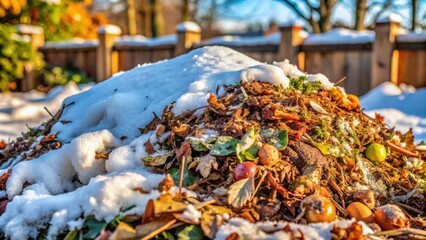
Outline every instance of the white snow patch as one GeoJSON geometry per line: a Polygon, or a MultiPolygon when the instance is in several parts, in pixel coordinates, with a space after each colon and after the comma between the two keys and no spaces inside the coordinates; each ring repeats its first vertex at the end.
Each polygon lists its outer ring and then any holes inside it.
{"type": "Polygon", "coordinates": [[[416,138],[416,142],[420,142],[422,140],[426,140],[426,113],[424,104],[418,104],[426,101],[426,88],[412,89],[414,88],[404,85],[399,87],[394,84],[386,81],[360,98],[361,105],[369,116],[374,117],[375,113],[378,113],[385,117],[385,123],[392,127],[396,127],[396,129],[402,132],[405,132],[412,128],[416,138]]]}
{"type": "Polygon", "coordinates": [[[120,35],[122,31],[121,31],[120,27],[119,27],[115,25],[108,24],[106,25],[101,26],[97,29],[97,33],[102,34],[111,34],[120,35]]]}
{"type": "MultiPolygon", "coordinates": [[[[290,239],[290,234],[279,231],[278,230],[282,229],[288,225],[293,232],[301,231],[305,239],[326,240],[331,239],[331,229],[336,225],[342,228],[348,228],[355,220],[339,220],[329,223],[321,223],[305,225],[282,221],[270,221],[253,223],[241,218],[232,218],[229,222],[221,226],[215,237],[217,240],[226,239],[231,233],[237,233],[243,239],[280,239],[290,239]],[[278,231],[276,233],[270,234],[266,232],[278,231]]],[[[357,222],[363,226],[363,235],[374,233],[367,225],[362,222],[357,222]]]]}
{"type": "Polygon", "coordinates": [[[39,125],[50,118],[50,116],[44,108],[45,106],[51,113],[55,113],[61,106],[62,101],[67,97],[84,91],[91,87],[90,85],[82,86],[84,85],[78,86],[72,81],[65,86],[58,86],[52,89],[47,95],[34,90],[26,93],[0,93],[0,140],[8,141],[10,139],[20,136],[21,132],[28,132],[27,124],[30,127],[34,127],[39,125]]]}
{"type": "Polygon", "coordinates": [[[75,39],[67,41],[50,42],[46,42],[42,47],[43,48],[52,48],[56,49],[73,48],[81,48],[94,47],[98,47],[99,43],[99,41],[97,40],[90,40],[78,38],[75,38],[75,39]]]}
{"type": "Polygon", "coordinates": [[[422,31],[424,32],[412,32],[405,34],[401,34],[396,36],[396,41],[399,42],[415,43],[420,42],[426,42],[426,31],[422,31]]]}
{"type": "Polygon", "coordinates": [[[141,35],[131,36],[125,35],[115,40],[115,46],[150,46],[169,45],[173,45],[177,43],[177,39],[176,35],[172,35],[162,36],[154,38],[147,38],[141,35]]]}
{"type": "Polygon", "coordinates": [[[403,19],[402,19],[401,15],[395,13],[391,13],[386,16],[381,17],[375,22],[377,23],[381,23],[394,22],[401,23],[403,19]]]}
{"type": "Polygon", "coordinates": [[[277,45],[280,43],[281,39],[281,33],[275,33],[265,36],[260,36],[244,37],[228,35],[213,38],[205,40],[197,44],[197,46],[213,45],[234,46],[242,46],[265,45],[277,45]]]}
{"type": "Polygon", "coordinates": [[[289,79],[284,75],[284,71],[280,68],[276,66],[272,65],[261,64],[263,65],[258,65],[250,67],[242,71],[241,76],[241,80],[244,82],[251,81],[255,81],[268,82],[276,86],[281,86],[285,88],[289,87],[289,79]]]}
{"type": "Polygon", "coordinates": [[[176,26],[176,31],[179,32],[187,32],[187,31],[199,33],[201,32],[201,28],[200,27],[197,23],[190,21],[184,21],[176,26]]]}
{"type": "Polygon", "coordinates": [[[374,41],[375,35],[374,31],[356,31],[348,29],[340,28],[335,28],[330,31],[325,33],[309,35],[303,42],[302,45],[309,45],[332,44],[349,44],[366,43],[370,43],[374,41]]]}

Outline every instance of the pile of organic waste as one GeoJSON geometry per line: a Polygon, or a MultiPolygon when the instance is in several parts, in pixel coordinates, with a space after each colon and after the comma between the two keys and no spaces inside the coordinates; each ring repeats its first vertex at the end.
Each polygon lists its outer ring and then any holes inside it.
{"type": "MultiPolygon", "coordinates": [[[[154,133],[143,145],[150,156],[141,159],[149,170],[166,176],[157,188],[162,193],[159,198],[149,200],[143,215],[130,215],[120,216],[108,223],[87,217],[82,228],[63,234],[66,239],[92,238],[103,239],[192,239],[215,238],[230,239],[283,238],[298,239],[313,238],[303,230],[304,225],[312,227],[313,231],[327,231],[326,236],[333,239],[355,239],[388,237],[401,238],[425,238],[426,223],[424,219],[426,208],[426,168],[424,148],[415,145],[412,132],[402,133],[394,131],[383,124],[383,118],[378,114],[374,120],[363,113],[357,97],[346,93],[339,87],[323,88],[321,82],[312,82],[303,76],[290,79],[290,86],[285,88],[262,82],[245,82],[224,88],[226,92],[221,98],[211,93],[207,105],[176,116],[172,111],[173,104],[169,106],[147,126],[141,130],[141,134],[154,133]],[[179,192],[169,193],[172,186],[179,186],[179,192]]],[[[7,145],[0,156],[0,163],[4,164],[6,160],[20,152],[27,152],[28,160],[49,150],[61,147],[60,141],[47,131],[34,130],[18,141],[7,145]]],[[[0,188],[5,189],[9,172],[0,177],[0,188]]],[[[97,153],[97,158],[107,159],[109,152],[97,153]]],[[[0,207],[0,215],[9,200],[5,199],[0,207]]],[[[142,187],[134,191],[147,192],[142,187]]]]}

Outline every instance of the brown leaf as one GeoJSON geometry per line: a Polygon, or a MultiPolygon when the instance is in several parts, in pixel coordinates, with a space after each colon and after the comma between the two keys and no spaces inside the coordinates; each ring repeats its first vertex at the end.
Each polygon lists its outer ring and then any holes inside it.
{"type": "Polygon", "coordinates": [[[109,153],[96,153],[95,158],[96,159],[108,159],[109,157],[109,153]]]}
{"type": "Polygon", "coordinates": [[[152,154],[156,152],[149,138],[144,144],[146,152],[149,154],[152,154]]]}
{"type": "Polygon", "coordinates": [[[297,114],[285,112],[283,109],[278,108],[275,106],[266,106],[262,111],[262,116],[264,119],[275,120],[281,120],[298,121],[302,119],[297,115],[297,114]]]}
{"type": "Polygon", "coordinates": [[[158,200],[149,200],[146,207],[143,220],[143,223],[146,223],[156,216],[163,213],[182,212],[187,206],[187,204],[174,200],[172,195],[167,193],[167,194],[160,195],[160,196],[158,200]]]}
{"type": "Polygon", "coordinates": [[[211,107],[216,110],[222,111],[226,111],[227,110],[226,106],[222,103],[220,103],[214,94],[210,94],[208,100],[208,102],[210,106],[211,107]]]}
{"type": "Polygon", "coordinates": [[[219,226],[221,226],[223,223],[223,218],[219,218],[218,215],[212,213],[208,211],[204,211],[201,218],[201,227],[205,235],[211,239],[214,239],[214,237],[218,230],[219,226]]]}
{"type": "Polygon", "coordinates": [[[269,185],[277,191],[284,199],[288,199],[289,195],[288,190],[284,188],[284,187],[280,185],[270,172],[267,173],[266,181],[269,185]]]}
{"type": "Polygon", "coordinates": [[[56,137],[56,135],[47,135],[49,136],[44,136],[40,141],[40,143],[44,144],[42,143],[52,142],[56,137]]]}
{"type": "Polygon", "coordinates": [[[127,224],[123,222],[120,222],[118,226],[112,234],[109,239],[112,240],[113,240],[132,239],[137,237],[138,236],[136,230],[127,224]]]}
{"type": "Polygon", "coordinates": [[[233,233],[232,233],[228,236],[227,236],[226,240],[239,240],[240,238],[239,234],[235,232],[233,233]]]}
{"type": "Polygon", "coordinates": [[[164,214],[159,218],[154,220],[137,226],[135,229],[137,233],[138,237],[143,237],[158,229],[166,224],[172,220],[175,219],[172,214],[164,214]]]}
{"type": "Polygon", "coordinates": [[[1,176],[0,177],[0,190],[6,190],[6,183],[12,172],[12,169],[9,169],[8,171],[1,176]]]}
{"type": "Polygon", "coordinates": [[[176,156],[179,161],[181,161],[183,157],[188,158],[190,155],[191,157],[191,147],[189,143],[188,142],[184,142],[179,149],[176,150],[176,156]]]}
{"type": "Polygon", "coordinates": [[[0,216],[5,212],[7,205],[9,202],[9,200],[3,200],[1,201],[0,202],[0,216]]]}
{"type": "Polygon", "coordinates": [[[196,171],[200,172],[200,174],[204,177],[202,178],[206,178],[210,175],[212,168],[216,170],[218,169],[218,164],[215,157],[209,154],[199,158],[199,162],[197,166],[196,171]]]}
{"type": "Polygon", "coordinates": [[[172,127],[173,134],[174,132],[177,136],[182,137],[186,137],[190,132],[191,131],[191,127],[190,126],[186,124],[182,124],[182,125],[172,127]]]}
{"type": "Polygon", "coordinates": [[[161,192],[166,192],[170,190],[174,185],[173,177],[172,179],[170,175],[171,174],[167,174],[165,178],[161,181],[158,187],[158,190],[161,192]]]}

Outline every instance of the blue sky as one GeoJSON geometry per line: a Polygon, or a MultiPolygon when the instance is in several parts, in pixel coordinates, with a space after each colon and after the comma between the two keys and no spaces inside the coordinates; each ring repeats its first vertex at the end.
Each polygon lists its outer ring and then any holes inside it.
{"type": "MultiPolygon", "coordinates": [[[[219,25],[226,29],[237,27],[237,28],[242,27],[247,23],[261,22],[263,25],[267,25],[270,20],[273,19],[282,25],[291,23],[292,22],[304,23],[298,16],[289,9],[286,5],[275,0],[243,0],[240,4],[236,4],[222,12],[220,23],[219,25]]],[[[354,18],[353,9],[351,9],[351,0],[347,0],[337,4],[332,16],[333,22],[341,22],[351,26],[354,22],[354,18]]],[[[383,14],[383,16],[390,14],[392,12],[396,12],[404,18],[403,24],[406,28],[410,26],[410,8],[405,4],[407,0],[396,0],[395,2],[397,7],[392,8],[383,14]]],[[[419,0],[418,18],[425,16],[426,10],[426,0],[419,0]]],[[[367,23],[371,22],[371,15],[367,15],[367,23]]],[[[374,12],[379,10],[378,8],[374,8],[374,12]]]]}

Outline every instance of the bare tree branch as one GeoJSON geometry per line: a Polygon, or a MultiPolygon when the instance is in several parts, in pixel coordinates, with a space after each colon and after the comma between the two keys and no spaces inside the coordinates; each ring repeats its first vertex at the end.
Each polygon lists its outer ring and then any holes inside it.
{"type": "Polygon", "coordinates": [[[288,6],[298,15],[305,20],[309,22],[312,18],[312,14],[310,17],[311,18],[306,17],[299,8],[296,4],[291,1],[287,0],[275,0],[283,3],[284,3],[288,6]]]}

